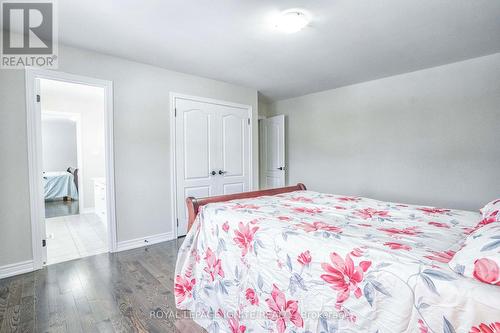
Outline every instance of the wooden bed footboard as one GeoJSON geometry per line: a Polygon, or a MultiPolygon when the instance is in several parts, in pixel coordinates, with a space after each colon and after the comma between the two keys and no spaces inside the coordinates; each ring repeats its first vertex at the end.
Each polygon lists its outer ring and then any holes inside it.
{"type": "Polygon", "coordinates": [[[299,183],[297,185],[293,186],[247,192],[225,195],[201,198],[197,198],[191,197],[186,198],[186,202],[188,209],[188,226],[187,230],[189,231],[199,211],[200,207],[210,203],[223,202],[232,200],[239,199],[253,198],[263,196],[270,196],[295,191],[306,190],[305,184],[299,183]]]}

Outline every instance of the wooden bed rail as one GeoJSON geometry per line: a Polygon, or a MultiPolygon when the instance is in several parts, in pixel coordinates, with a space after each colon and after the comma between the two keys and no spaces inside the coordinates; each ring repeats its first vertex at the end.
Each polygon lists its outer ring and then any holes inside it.
{"type": "Polygon", "coordinates": [[[232,200],[239,199],[253,198],[263,196],[270,196],[295,191],[306,190],[305,184],[299,183],[297,185],[293,186],[262,190],[217,196],[201,198],[197,198],[191,197],[186,198],[186,202],[188,210],[188,226],[187,230],[189,231],[199,211],[200,207],[210,203],[223,202],[232,200]]]}

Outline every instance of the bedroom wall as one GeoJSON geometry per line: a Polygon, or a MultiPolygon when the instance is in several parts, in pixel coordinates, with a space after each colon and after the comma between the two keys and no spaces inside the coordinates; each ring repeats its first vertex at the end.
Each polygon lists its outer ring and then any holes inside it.
{"type": "MultiPolygon", "coordinates": [[[[263,167],[265,163],[263,154],[264,148],[264,143],[261,139],[263,136],[263,131],[262,122],[263,121],[259,120],[258,128],[259,134],[259,188],[265,188],[264,180],[265,181],[264,169],[263,167]]],[[[268,111],[270,107],[270,104],[268,99],[260,93],[258,95],[258,104],[259,118],[266,118],[268,115],[268,111]]]]}
{"type": "Polygon", "coordinates": [[[65,171],[70,166],[77,168],[77,151],[76,128],[76,122],[69,120],[42,120],[42,147],[43,171],[65,171]]]}
{"type": "MultiPolygon", "coordinates": [[[[170,91],[252,105],[255,120],[258,114],[257,90],[167,70],[119,58],[60,45],[59,56],[59,71],[114,81],[114,137],[117,235],[119,242],[155,235],[167,235],[172,232],[171,227],[169,113],[169,95],[170,91]]],[[[24,70],[0,70],[0,157],[0,173],[9,177],[0,177],[0,266],[17,263],[32,259],[29,200],[24,70]]],[[[257,120],[252,126],[253,142],[253,183],[258,184],[258,151],[257,120]]]]}
{"type": "Polygon", "coordinates": [[[2,156],[0,163],[0,179],[0,266],[9,264],[13,264],[32,259],[31,244],[29,191],[27,156],[26,119],[24,84],[24,73],[13,70],[0,70],[0,156],[2,156]]]}
{"type": "Polygon", "coordinates": [[[273,103],[269,111],[270,115],[285,114],[287,121],[287,146],[288,183],[304,182],[310,189],[325,192],[372,197],[378,199],[465,209],[476,210],[491,199],[500,197],[500,53],[484,57],[322,92],[273,103]]]}

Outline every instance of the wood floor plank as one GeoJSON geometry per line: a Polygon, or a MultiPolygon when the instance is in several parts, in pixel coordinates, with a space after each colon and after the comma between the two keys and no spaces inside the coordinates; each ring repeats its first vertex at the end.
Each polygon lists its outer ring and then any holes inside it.
{"type": "Polygon", "coordinates": [[[92,314],[92,311],[89,303],[86,297],[84,296],[75,297],[73,294],[75,303],[78,313],[79,316],[88,316],[92,314]]]}
{"type": "Polygon", "coordinates": [[[35,332],[44,332],[48,326],[49,308],[49,299],[47,296],[48,292],[46,288],[47,284],[47,270],[40,270],[35,272],[34,281],[34,295],[35,293],[34,301],[35,311],[34,309],[35,325],[35,332]]]}
{"type": "Polygon", "coordinates": [[[103,254],[48,266],[38,271],[0,280],[0,333],[13,332],[68,333],[89,332],[116,333],[143,332],[194,333],[206,332],[190,319],[175,320],[176,311],[173,290],[174,273],[177,251],[182,241],[175,240],[138,249],[111,254],[103,254]],[[152,310],[171,314],[162,318],[151,317],[152,310]]]}
{"type": "Polygon", "coordinates": [[[0,333],[5,333],[18,332],[19,328],[20,320],[20,305],[15,305],[17,306],[12,306],[7,308],[5,312],[2,324],[0,327],[0,333]]]}
{"type": "Polygon", "coordinates": [[[131,300],[133,291],[125,281],[125,277],[130,280],[130,272],[127,268],[122,262],[118,261],[116,267],[118,271],[120,278],[115,279],[116,282],[114,286],[114,293],[117,304],[119,305],[120,311],[130,322],[132,328],[137,332],[148,332],[148,325],[145,321],[139,314],[141,311],[141,309],[132,305],[137,305],[131,300]]]}
{"type": "Polygon", "coordinates": [[[35,274],[36,273],[32,272],[23,275],[22,286],[22,292],[21,297],[23,298],[29,296],[34,296],[35,288],[34,289],[35,283],[34,285],[35,274]]]}
{"type": "Polygon", "coordinates": [[[9,288],[10,280],[6,279],[2,280],[0,280],[0,327],[3,320],[5,311],[6,311],[7,307],[8,300],[9,294],[9,288]]]}
{"type": "Polygon", "coordinates": [[[65,325],[68,332],[77,333],[82,332],[82,326],[81,328],[79,317],[75,303],[72,293],[65,293],[60,295],[59,296],[59,306],[58,311],[60,315],[64,320],[65,325]]]}
{"type": "Polygon", "coordinates": [[[20,310],[20,332],[34,332],[35,326],[35,307],[34,296],[26,296],[22,298],[20,310]]]}
{"type": "Polygon", "coordinates": [[[146,322],[150,330],[162,332],[174,330],[171,322],[160,319],[151,318],[151,312],[156,311],[161,311],[166,313],[170,310],[166,304],[165,300],[166,296],[162,296],[164,289],[160,283],[146,270],[142,267],[138,261],[134,260],[128,264],[128,271],[129,277],[128,281],[131,292],[131,298],[135,306],[138,310],[141,321],[146,322]]]}
{"type": "Polygon", "coordinates": [[[79,319],[80,325],[82,329],[82,332],[97,332],[98,330],[95,320],[92,315],[83,315],[85,316],[80,316],[79,319]]]}
{"type": "Polygon", "coordinates": [[[21,279],[12,279],[12,280],[9,286],[9,295],[7,305],[7,307],[13,307],[19,305],[20,305],[21,301],[22,289],[22,284],[23,280],[21,279]]]}
{"type": "MultiPolygon", "coordinates": [[[[96,324],[97,331],[95,332],[103,333],[122,332],[128,332],[125,328],[125,327],[119,329],[115,329],[113,323],[111,319],[107,319],[105,320],[100,322],[96,324]]],[[[119,320],[122,320],[121,316],[119,320]]]]}

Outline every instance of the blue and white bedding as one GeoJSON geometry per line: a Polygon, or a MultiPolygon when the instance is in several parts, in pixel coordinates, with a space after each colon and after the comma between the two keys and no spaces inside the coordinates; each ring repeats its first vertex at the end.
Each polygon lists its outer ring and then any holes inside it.
{"type": "Polygon", "coordinates": [[[78,198],[78,191],[75,184],[74,180],[74,176],[70,173],[65,171],[58,171],[54,172],[45,172],[43,175],[44,192],[44,196],[45,200],[53,200],[60,199],[64,197],[69,197],[75,200],[79,199],[78,198]]]}

